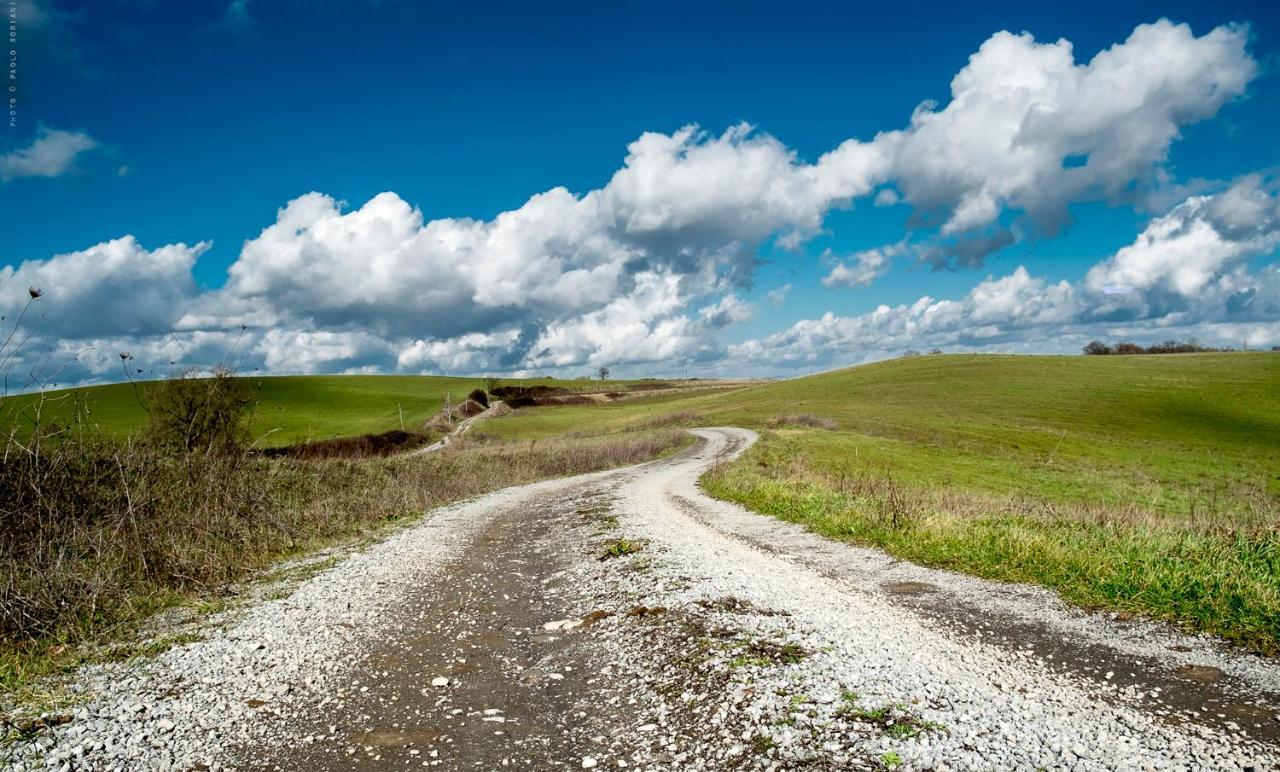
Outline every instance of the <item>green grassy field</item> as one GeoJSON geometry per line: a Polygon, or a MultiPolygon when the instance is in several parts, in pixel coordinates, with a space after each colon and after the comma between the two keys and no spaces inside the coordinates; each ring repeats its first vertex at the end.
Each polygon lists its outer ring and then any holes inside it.
{"type": "Polygon", "coordinates": [[[1187,513],[1212,491],[1280,495],[1280,355],[1266,353],[1105,357],[973,356],[932,356],[895,360],[809,377],[717,393],[629,400],[605,405],[524,410],[484,428],[507,438],[552,435],[575,429],[612,430],[683,412],[694,414],[675,418],[692,425],[726,424],[774,430],[762,447],[819,468],[851,474],[891,473],[899,482],[1001,494],[1024,494],[1058,501],[1141,503],[1167,513],[1187,513]],[[836,430],[774,424],[789,413],[833,420],[836,430]]]}
{"type": "Polygon", "coordinates": [[[1280,355],[1234,353],[1125,357],[933,356],[903,359],[721,393],[638,400],[595,406],[525,409],[483,428],[506,438],[550,436],[568,431],[607,432],[644,424],[737,425],[762,430],[762,440],[739,460],[703,480],[710,493],[843,539],[882,547],[904,558],[995,578],[1046,584],[1078,604],[1138,612],[1182,622],[1274,653],[1280,645],[1280,355]]]}
{"type": "MultiPolygon", "coordinates": [[[[428,376],[299,376],[247,378],[257,403],[250,430],[258,447],[277,447],[303,441],[381,432],[401,428],[412,430],[440,411],[447,398],[458,402],[474,389],[484,387],[483,379],[428,376]]],[[[136,385],[122,384],[46,392],[42,404],[43,420],[70,423],[77,418],[120,438],[143,427],[146,417],[144,406],[152,381],[136,385]]],[[[0,421],[7,425],[29,426],[41,399],[39,395],[8,397],[0,407],[0,421]]],[[[512,385],[549,385],[589,391],[607,388],[624,388],[634,382],[622,381],[596,382],[539,380],[503,380],[512,385]]]]}
{"type": "MultiPolygon", "coordinates": [[[[632,397],[614,402],[522,409],[479,426],[474,434],[510,440],[603,435],[664,426],[733,425],[758,429],[763,438],[740,459],[703,479],[708,492],[837,538],[883,548],[903,558],[993,578],[1045,584],[1077,604],[1147,614],[1213,632],[1268,652],[1280,652],[1280,353],[1226,353],[1111,357],[950,355],[900,359],[786,381],[632,397]]],[[[477,380],[423,377],[328,376],[252,379],[260,401],[252,428],[264,446],[398,428],[400,411],[411,429],[439,410],[447,394],[456,400],[481,383],[477,380]]],[[[83,390],[81,401],[91,421],[120,436],[141,426],[144,416],[129,385],[83,390]]],[[[540,382],[577,388],[625,388],[626,383],[540,382]]],[[[51,408],[71,416],[77,404],[65,396],[51,408]]]]}

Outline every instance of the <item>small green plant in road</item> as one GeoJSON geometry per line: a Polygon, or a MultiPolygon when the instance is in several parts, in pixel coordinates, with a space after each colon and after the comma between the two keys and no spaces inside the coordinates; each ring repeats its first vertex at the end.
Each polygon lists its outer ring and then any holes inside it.
{"type": "Polygon", "coordinates": [[[859,696],[851,692],[846,692],[842,695],[843,703],[836,713],[837,717],[869,724],[879,727],[887,736],[897,739],[911,739],[924,732],[943,731],[942,725],[927,721],[914,714],[904,703],[893,703],[871,709],[861,707],[857,704],[859,696]]]}
{"type": "Polygon", "coordinates": [[[730,666],[736,668],[761,667],[766,667],[773,663],[769,660],[760,656],[743,655],[735,656],[730,662],[730,666]]]}
{"type": "MultiPolygon", "coordinates": [[[[747,641],[739,653],[729,663],[734,667],[764,667],[783,664],[796,664],[803,660],[809,654],[800,646],[792,642],[786,642],[780,643],[765,639],[755,639],[747,641]]],[[[801,695],[801,699],[806,699],[801,695]]]]}
{"type": "Polygon", "coordinates": [[[881,755],[881,760],[887,769],[895,769],[901,766],[903,762],[901,757],[896,751],[887,751],[881,755]]]}
{"type": "Polygon", "coordinates": [[[623,538],[619,538],[606,543],[600,559],[604,560],[626,556],[639,552],[644,546],[643,542],[623,538]]]}

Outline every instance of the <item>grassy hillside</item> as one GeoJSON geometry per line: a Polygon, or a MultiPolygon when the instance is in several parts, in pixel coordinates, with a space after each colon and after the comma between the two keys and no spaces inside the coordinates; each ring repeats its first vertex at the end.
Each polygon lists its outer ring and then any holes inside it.
{"type": "MultiPolygon", "coordinates": [[[[993,578],[1040,583],[1057,589],[1070,601],[1171,619],[1273,652],[1280,652],[1280,353],[1234,353],[1112,357],[930,356],[890,361],[788,381],[697,391],[657,393],[614,402],[522,409],[481,426],[475,434],[514,439],[604,435],[639,428],[733,424],[761,430],[762,440],[738,461],[721,467],[703,481],[708,492],[837,538],[878,546],[904,558],[993,578]]],[[[456,400],[481,383],[467,378],[327,376],[251,379],[259,401],[252,430],[264,446],[398,428],[402,409],[406,428],[413,428],[440,409],[447,395],[456,400]]],[[[128,384],[47,395],[45,412],[68,420],[78,413],[117,436],[141,427],[145,414],[128,384]]],[[[6,401],[3,411],[32,410],[33,396],[6,401]]],[[[601,389],[602,383],[560,382],[573,388],[601,389]]]]}
{"type": "MultiPolygon", "coordinates": [[[[461,400],[473,389],[484,387],[482,379],[427,376],[352,376],[246,377],[258,402],[250,431],[260,447],[275,447],[302,441],[380,432],[400,428],[402,415],[405,428],[414,429],[440,410],[446,399],[461,400]]],[[[108,434],[122,437],[142,427],[147,417],[143,407],[154,382],[142,382],[137,385],[119,384],[49,392],[43,396],[43,419],[70,423],[77,418],[99,426],[108,434]]],[[[0,408],[0,420],[7,424],[17,418],[19,425],[29,425],[41,398],[36,394],[8,398],[0,408]]],[[[538,380],[534,381],[503,381],[512,384],[533,383],[585,390],[602,389],[600,382],[538,380]]],[[[630,382],[609,381],[608,388],[617,388],[630,382]]]]}
{"type": "Polygon", "coordinates": [[[1280,355],[1235,353],[1122,357],[932,356],[897,360],[729,392],[597,406],[525,410],[484,427],[506,437],[538,437],[574,428],[596,432],[643,424],[738,425],[760,429],[764,438],[741,459],[705,479],[709,492],[830,535],[885,548],[905,558],[996,578],[1040,583],[1057,588],[1070,600],[1178,620],[1275,652],[1280,644],[1280,355]]]}
{"type": "Polygon", "coordinates": [[[1227,489],[1280,494],[1280,354],[1263,353],[1104,357],[994,356],[930,356],[888,361],[835,372],[710,395],[683,395],[577,408],[550,408],[522,411],[485,429],[512,438],[557,434],[572,427],[617,428],[675,414],[686,423],[727,424],[774,430],[763,446],[803,458],[809,464],[846,473],[890,473],[902,482],[988,492],[1031,494],[1056,500],[1141,502],[1166,512],[1190,511],[1191,493],[1227,489]],[[789,415],[829,420],[834,430],[778,422],[789,415]]]}

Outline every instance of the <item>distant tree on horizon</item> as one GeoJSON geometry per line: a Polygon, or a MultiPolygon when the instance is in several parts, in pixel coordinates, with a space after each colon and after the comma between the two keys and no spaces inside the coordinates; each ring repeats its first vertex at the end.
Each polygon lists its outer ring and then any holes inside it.
{"type": "Polygon", "coordinates": [[[610,375],[610,368],[601,366],[598,371],[599,378],[603,381],[608,379],[610,375]]]}

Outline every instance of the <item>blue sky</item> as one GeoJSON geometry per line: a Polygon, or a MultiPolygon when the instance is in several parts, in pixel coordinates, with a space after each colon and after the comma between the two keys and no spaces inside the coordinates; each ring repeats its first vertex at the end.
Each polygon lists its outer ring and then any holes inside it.
{"type": "MultiPolygon", "coordinates": [[[[1085,274],[1135,241],[1148,225],[1191,197],[1240,190],[1263,203],[1275,200],[1272,171],[1280,157],[1280,87],[1275,70],[1280,14],[1267,3],[986,4],[914,3],[859,9],[844,3],[676,4],[649,3],[473,4],[388,2],[189,2],[20,0],[18,120],[0,138],[10,171],[0,186],[0,289],[21,301],[31,275],[80,299],[63,313],[110,314],[120,303],[60,275],[76,262],[56,260],[130,235],[141,252],[206,242],[186,273],[88,255],[82,263],[114,266],[96,285],[156,281],[142,297],[172,312],[116,324],[50,322],[35,341],[60,357],[91,343],[96,352],[61,370],[64,381],[112,379],[104,351],[123,346],[166,361],[177,337],[189,353],[248,324],[253,342],[245,363],[273,371],[550,371],[570,373],[609,363],[627,373],[678,371],[691,361],[712,374],[735,374],[746,365],[783,374],[891,355],[907,338],[832,332],[786,337],[792,325],[824,315],[855,320],[879,306],[909,306],[922,296],[959,300],[985,280],[1011,276],[1019,265],[1043,287],[1080,284],[1071,312],[1053,320],[1000,320],[1000,333],[975,341],[959,327],[920,332],[917,349],[1060,351],[1091,335],[1160,336],[1168,331],[1280,345],[1272,307],[1258,300],[1249,316],[1227,319],[1197,306],[1210,283],[1232,298],[1256,278],[1259,300],[1272,290],[1275,248],[1269,219],[1242,250],[1229,247],[1177,308],[1136,286],[1142,310],[1085,314],[1085,274]],[[817,229],[786,216],[736,245],[747,257],[679,229],[625,248],[640,252],[604,292],[567,302],[477,301],[446,316],[470,322],[444,326],[432,311],[390,322],[356,303],[309,302],[337,272],[380,257],[373,235],[365,252],[338,263],[304,249],[291,271],[267,271],[268,255],[246,263],[243,285],[228,290],[228,270],[288,203],[314,190],[355,209],[388,190],[429,221],[441,218],[491,219],[558,185],[579,197],[607,186],[642,133],[674,134],[689,124],[701,127],[705,144],[743,121],[807,166],[850,139],[871,143],[878,133],[906,129],[917,106],[930,99],[941,112],[953,98],[951,81],[996,32],[1029,32],[1038,45],[1070,40],[1077,67],[1158,19],[1189,25],[1187,56],[1214,55],[1200,41],[1218,28],[1233,30],[1240,41],[1206,92],[1114,128],[1120,138],[1175,120],[1174,136],[1121,174],[1109,173],[1076,196],[1042,205],[1055,224],[1045,234],[1027,226],[1027,188],[995,194],[1000,214],[968,232],[942,232],[957,203],[944,190],[956,174],[896,168],[819,206],[817,229]],[[926,258],[930,247],[949,239],[970,242],[999,232],[1014,242],[970,264],[939,269],[926,258]],[[835,264],[907,239],[871,281],[853,286],[824,286],[835,264]],[[635,296],[666,311],[601,311],[634,294],[636,277],[655,264],[682,282],[672,297],[635,296]],[[51,131],[87,138],[92,145],[42,169],[29,151],[51,131]],[[594,325],[645,328],[635,346],[608,345],[607,335],[573,331],[594,325]],[[315,356],[272,355],[271,331],[294,351],[312,345],[315,356]],[[737,310],[713,324],[703,311],[727,298],[737,310]],[[897,205],[875,206],[872,197],[887,186],[904,194],[897,205]],[[784,365],[772,346],[814,348],[784,365]],[[462,336],[512,333],[466,344],[462,336]],[[272,280],[249,280],[251,269],[271,273],[272,280]],[[1243,265],[1251,280],[1226,279],[1243,265]],[[269,312],[248,297],[272,297],[269,312]]],[[[1190,76],[1153,85],[1135,99],[1164,100],[1171,89],[1196,90],[1190,76]]],[[[582,247],[553,242],[555,265],[576,266],[582,247]]],[[[415,255],[382,258],[412,274],[415,255]]],[[[708,178],[710,188],[741,184],[708,178]]]]}

